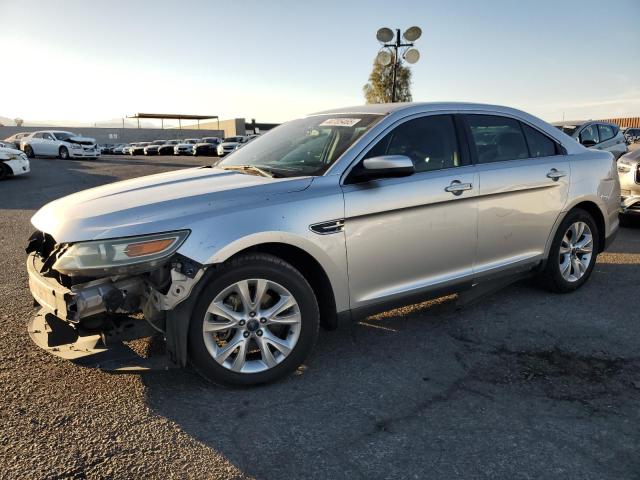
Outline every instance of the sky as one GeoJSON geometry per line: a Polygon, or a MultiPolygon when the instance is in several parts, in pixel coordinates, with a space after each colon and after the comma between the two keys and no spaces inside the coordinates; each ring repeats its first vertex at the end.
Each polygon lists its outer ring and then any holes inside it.
{"type": "Polygon", "coordinates": [[[380,26],[405,29],[413,25],[421,26],[424,35],[415,43],[422,57],[412,68],[414,101],[468,101],[506,105],[521,108],[548,121],[640,115],[640,0],[518,0],[320,1],[172,1],[0,0],[0,57],[3,61],[0,89],[0,116],[81,124],[117,119],[140,112],[151,112],[217,115],[221,118],[254,118],[259,122],[281,122],[320,110],[364,103],[362,90],[380,46],[374,35],[380,26]]]}

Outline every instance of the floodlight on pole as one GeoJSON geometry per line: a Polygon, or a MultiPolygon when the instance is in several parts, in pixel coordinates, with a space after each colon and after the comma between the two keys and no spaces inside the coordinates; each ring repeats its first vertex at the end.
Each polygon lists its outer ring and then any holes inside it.
{"type": "Polygon", "coordinates": [[[420,54],[418,50],[410,47],[414,46],[413,42],[419,39],[422,35],[422,31],[420,27],[414,26],[409,28],[401,35],[401,29],[396,29],[395,33],[389,28],[385,27],[378,29],[376,36],[377,40],[383,44],[381,49],[376,58],[376,62],[381,65],[386,66],[393,62],[392,90],[391,101],[395,103],[396,93],[396,85],[397,69],[401,62],[399,51],[403,49],[401,57],[410,64],[415,64],[420,58],[420,54]],[[401,42],[403,37],[406,43],[401,42]]]}

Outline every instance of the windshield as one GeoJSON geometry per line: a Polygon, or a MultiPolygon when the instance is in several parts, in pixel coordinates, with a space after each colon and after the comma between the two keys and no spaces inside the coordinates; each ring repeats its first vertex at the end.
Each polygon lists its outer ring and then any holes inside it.
{"type": "Polygon", "coordinates": [[[53,132],[53,133],[57,140],[61,140],[62,141],[74,136],[76,136],[72,133],[68,132],[53,132]]]}
{"type": "Polygon", "coordinates": [[[572,125],[566,124],[568,125],[556,125],[556,128],[562,131],[568,135],[573,137],[573,135],[580,126],[581,125],[572,125]]]}
{"type": "Polygon", "coordinates": [[[326,114],[299,119],[284,124],[276,128],[248,143],[242,148],[235,151],[217,165],[222,168],[236,166],[254,166],[273,173],[277,176],[315,176],[322,175],[353,143],[383,117],[381,115],[363,114],[326,114]]]}

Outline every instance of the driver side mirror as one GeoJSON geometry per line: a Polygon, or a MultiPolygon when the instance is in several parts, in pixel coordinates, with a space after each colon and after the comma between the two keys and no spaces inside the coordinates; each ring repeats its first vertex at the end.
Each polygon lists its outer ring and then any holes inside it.
{"type": "Polygon", "coordinates": [[[592,147],[596,145],[596,143],[594,140],[590,139],[584,139],[586,140],[581,140],[581,142],[580,143],[587,148],[592,147]]]}
{"type": "Polygon", "coordinates": [[[413,162],[409,157],[402,155],[384,155],[370,158],[363,160],[362,164],[354,169],[352,177],[354,182],[361,182],[384,178],[395,178],[409,176],[416,172],[413,162]]]}

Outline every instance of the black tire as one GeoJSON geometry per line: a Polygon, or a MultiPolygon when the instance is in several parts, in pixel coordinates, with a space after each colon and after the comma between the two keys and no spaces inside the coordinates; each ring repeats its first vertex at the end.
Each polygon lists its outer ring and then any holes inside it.
{"type": "Polygon", "coordinates": [[[640,223],[637,217],[631,215],[625,214],[620,214],[619,217],[620,226],[622,227],[629,228],[637,227],[640,223]]]}
{"type": "Polygon", "coordinates": [[[550,291],[557,293],[568,293],[574,291],[582,286],[589,278],[594,268],[599,250],[599,234],[597,225],[591,214],[584,210],[577,208],[570,211],[559,226],[551,246],[545,268],[540,277],[541,284],[550,291]],[[569,281],[562,276],[559,263],[560,247],[564,236],[571,225],[579,221],[583,222],[587,224],[592,233],[592,253],[589,265],[583,275],[578,279],[574,281],[569,281]]]}
{"type": "Polygon", "coordinates": [[[28,158],[32,159],[35,157],[34,152],[31,146],[27,145],[26,144],[24,151],[28,158]]]}
{"type": "Polygon", "coordinates": [[[13,172],[11,172],[9,167],[0,162],[0,180],[2,180],[8,177],[13,172]]]}
{"type": "Polygon", "coordinates": [[[316,297],[311,287],[303,275],[290,264],[275,256],[266,254],[248,254],[228,261],[217,268],[211,281],[203,288],[193,311],[189,327],[189,361],[196,371],[206,379],[216,384],[228,386],[248,386],[272,382],[292,372],[301,365],[311,352],[317,340],[319,324],[319,310],[316,297]],[[298,303],[301,315],[300,334],[292,351],[279,363],[269,369],[255,373],[241,373],[230,370],[218,363],[208,351],[203,338],[203,324],[206,312],[213,299],[224,289],[238,281],[254,278],[262,278],[279,283],[290,292],[298,303]]]}
{"type": "Polygon", "coordinates": [[[67,148],[63,146],[61,148],[60,146],[58,158],[65,160],[69,159],[69,153],[67,148]]]}

